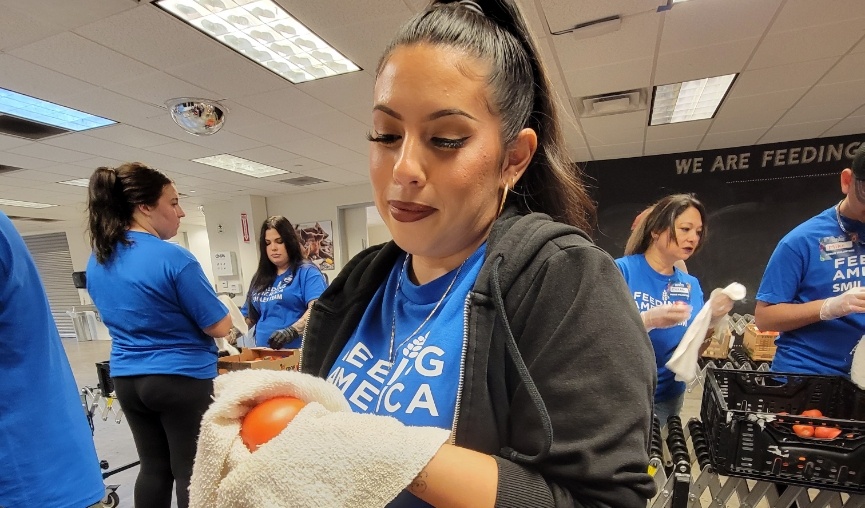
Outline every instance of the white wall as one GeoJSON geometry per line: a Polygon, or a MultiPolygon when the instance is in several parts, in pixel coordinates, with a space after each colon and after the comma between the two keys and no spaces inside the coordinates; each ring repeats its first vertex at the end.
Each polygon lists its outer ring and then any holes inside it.
{"type": "Polygon", "coordinates": [[[392,240],[392,236],[390,232],[384,224],[377,224],[375,225],[367,225],[367,233],[369,245],[375,245],[388,242],[388,241],[392,240]]]}
{"type": "Polygon", "coordinates": [[[342,234],[340,230],[338,207],[372,202],[372,189],[370,184],[366,183],[361,185],[297,194],[267,198],[267,208],[270,215],[282,215],[288,218],[293,224],[320,221],[332,221],[335,256],[335,271],[329,272],[328,276],[332,281],[348,260],[341,255],[341,242],[342,234]]]}
{"type": "Polygon", "coordinates": [[[194,225],[181,225],[180,232],[185,232],[187,236],[188,250],[194,255],[201,265],[205,275],[211,284],[215,284],[212,268],[210,247],[207,230],[204,226],[194,225]]]}

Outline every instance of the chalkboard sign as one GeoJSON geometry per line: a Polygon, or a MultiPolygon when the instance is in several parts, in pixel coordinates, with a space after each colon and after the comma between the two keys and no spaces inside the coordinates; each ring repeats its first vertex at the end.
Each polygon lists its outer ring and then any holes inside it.
{"type": "Polygon", "coordinates": [[[635,216],[647,206],[666,195],[674,193],[693,193],[706,205],[708,216],[708,238],[702,249],[687,261],[689,271],[699,279],[706,295],[715,287],[722,287],[734,281],[744,284],[748,291],[748,299],[736,305],[735,312],[753,313],[756,293],[766,265],[779,240],[798,224],[834,205],[844,197],[840,189],[840,172],[849,166],[853,155],[865,139],[865,135],[848,136],[685,153],[581,163],[598,206],[598,228],[594,235],[597,243],[614,257],[621,257],[635,216]]]}

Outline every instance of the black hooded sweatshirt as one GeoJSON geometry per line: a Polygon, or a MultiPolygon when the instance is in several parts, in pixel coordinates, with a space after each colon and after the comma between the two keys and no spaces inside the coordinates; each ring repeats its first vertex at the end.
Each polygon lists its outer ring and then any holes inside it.
{"type": "MultiPolygon", "coordinates": [[[[468,297],[463,377],[459,391],[452,440],[455,445],[493,455],[498,463],[497,507],[645,507],[655,488],[647,469],[656,369],[652,347],[623,277],[611,257],[592,243],[583,232],[538,213],[520,215],[510,207],[494,224],[489,237],[484,264],[468,297]]],[[[301,371],[326,378],[361,319],[376,290],[384,282],[402,251],[392,242],[363,251],[350,261],[313,306],[303,340],[301,371]]]]}

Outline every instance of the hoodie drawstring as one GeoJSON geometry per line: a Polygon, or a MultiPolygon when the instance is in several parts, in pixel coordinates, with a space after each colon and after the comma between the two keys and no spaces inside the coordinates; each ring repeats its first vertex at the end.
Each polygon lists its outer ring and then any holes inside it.
{"type": "Polygon", "coordinates": [[[507,339],[505,343],[509,355],[517,369],[518,373],[528,392],[532,401],[539,413],[544,431],[545,446],[537,455],[528,455],[518,452],[512,448],[506,447],[501,450],[502,456],[514,462],[533,463],[539,462],[549,455],[553,438],[553,430],[550,416],[543,400],[536,386],[520,353],[508,321],[499,280],[499,267],[503,259],[503,255],[497,255],[492,267],[492,276],[493,294],[497,317],[501,319],[506,331],[507,339]]]}

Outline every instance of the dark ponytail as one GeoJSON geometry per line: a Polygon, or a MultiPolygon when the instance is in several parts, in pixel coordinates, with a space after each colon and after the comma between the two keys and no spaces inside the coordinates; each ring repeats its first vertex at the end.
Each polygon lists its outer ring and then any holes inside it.
{"type": "Polygon", "coordinates": [[[506,146],[514,141],[523,128],[532,128],[538,136],[538,148],[526,171],[507,200],[525,213],[536,211],[546,213],[556,220],[573,225],[590,232],[594,228],[596,207],[583,184],[581,171],[567,156],[559,118],[559,104],[526,23],[513,0],[476,0],[472,2],[446,1],[433,2],[427,9],[416,15],[402,27],[387,47],[379,64],[377,72],[381,70],[394,49],[400,46],[422,43],[455,47],[489,63],[492,70],[488,78],[493,106],[502,119],[502,137],[506,146]]]}
{"type": "Polygon", "coordinates": [[[173,182],[159,171],[140,163],[127,163],[116,168],[100,167],[90,176],[88,194],[88,225],[91,246],[98,262],[103,263],[109,260],[119,242],[125,245],[131,244],[126,235],[126,231],[131,224],[135,207],[141,204],[156,206],[165,186],[173,182]]]}

